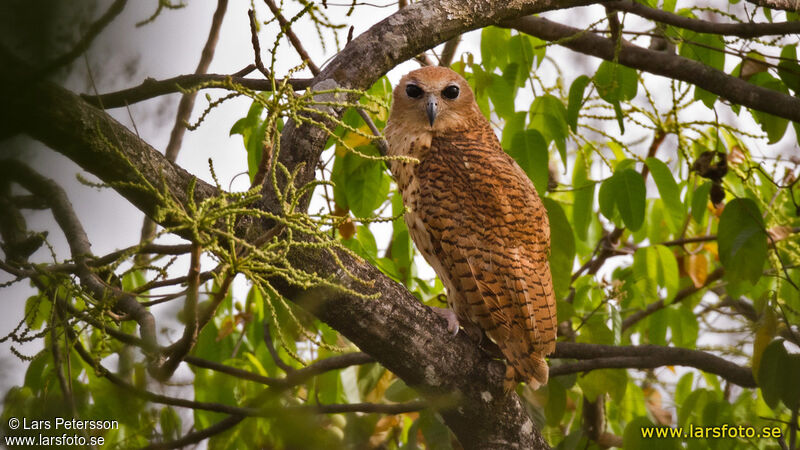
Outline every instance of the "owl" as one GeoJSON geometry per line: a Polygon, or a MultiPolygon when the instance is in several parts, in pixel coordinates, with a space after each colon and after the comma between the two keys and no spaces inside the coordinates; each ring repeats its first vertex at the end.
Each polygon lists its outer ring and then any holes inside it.
{"type": "Polygon", "coordinates": [[[455,335],[461,326],[469,336],[478,342],[487,337],[496,344],[507,362],[504,386],[508,393],[520,380],[535,388],[547,382],[549,370],[544,357],[554,351],[556,334],[556,306],[548,262],[550,231],[546,211],[531,181],[513,159],[504,152],[489,123],[479,110],[470,87],[463,77],[448,68],[431,66],[412,71],[402,78],[393,93],[393,103],[385,131],[389,155],[411,157],[418,161],[398,159],[390,161],[390,168],[403,198],[406,221],[412,240],[446,287],[448,309],[435,308],[448,322],[448,329],[455,335]]]}

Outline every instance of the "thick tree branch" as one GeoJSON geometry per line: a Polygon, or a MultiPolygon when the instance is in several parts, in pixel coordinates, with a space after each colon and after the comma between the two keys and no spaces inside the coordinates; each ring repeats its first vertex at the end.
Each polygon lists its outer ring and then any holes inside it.
{"type": "Polygon", "coordinates": [[[715,374],[743,387],[756,387],[756,383],[750,368],[740,366],[727,360],[705,352],[683,348],[651,345],[629,346],[612,346],[578,343],[558,342],[555,353],[550,358],[581,360],[577,362],[554,365],[551,369],[551,376],[555,376],[606,368],[652,368],[670,365],[677,365],[697,368],[707,372],[715,374]]]}
{"type": "Polygon", "coordinates": [[[615,60],[626,66],[670,78],[687,82],[720,96],[728,101],[794,121],[800,123],[800,99],[769,89],[754,85],[693,60],[676,55],[642,48],[625,42],[615,56],[615,42],[591,32],[559,24],[540,17],[529,16],[508,21],[504,25],[547,41],[557,41],[561,45],[578,52],[594,56],[611,61],[615,60]]]}
{"type": "Polygon", "coordinates": [[[690,18],[659,9],[651,8],[639,3],[622,0],[604,3],[609,8],[632,13],[647,19],[700,33],[718,34],[748,38],[771,35],[779,35],[800,33],[800,22],[752,23],[720,23],[690,18]]]}
{"type": "Polygon", "coordinates": [[[800,0],[748,0],[750,3],[766,8],[796,12],[800,12],[800,0]]]}

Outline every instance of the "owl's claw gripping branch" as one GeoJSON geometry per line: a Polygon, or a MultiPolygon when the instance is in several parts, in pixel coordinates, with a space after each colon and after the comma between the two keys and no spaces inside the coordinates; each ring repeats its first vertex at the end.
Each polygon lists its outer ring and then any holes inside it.
{"type": "Polygon", "coordinates": [[[459,321],[455,313],[452,309],[446,308],[431,308],[433,312],[439,316],[446,321],[447,325],[447,329],[449,333],[453,336],[457,336],[459,329],[459,321]]]}

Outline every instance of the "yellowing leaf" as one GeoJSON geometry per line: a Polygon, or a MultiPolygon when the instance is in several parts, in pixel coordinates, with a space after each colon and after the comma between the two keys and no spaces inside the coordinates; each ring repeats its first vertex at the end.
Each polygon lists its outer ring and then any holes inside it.
{"type": "Polygon", "coordinates": [[[718,260],[718,250],[717,243],[715,242],[709,242],[702,246],[704,250],[714,256],[715,260],[718,260]]]}
{"type": "MultiPolygon", "coordinates": [[[[348,152],[347,147],[352,148],[357,148],[363,146],[368,145],[373,141],[369,138],[350,131],[347,131],[342,138],[342,140],[345,145],[339,144],[336,145],[336,155],[342,157],[348,152]]],[[[370,136],[371,131],[365,123],[358,130],[370,136]]]]}
{"type": "Polygon", "coordinates": [[[762,356],[767,346],[773,339],[776,333],[777,325],[777,320],[774,311],[771,307],[767,306],[762,316],[756,325],[753,347],[752,365],[754,374],[758,374],[762,356]]]}
{"type": "Polygon", "coordinates": [[[691,255],[683,259],[684,266],[684,270],[691,279],[695,287],[699,288],[704,285],[708,274],[708,262],[706,256],[701,253],[697,254],[691,255]]]}

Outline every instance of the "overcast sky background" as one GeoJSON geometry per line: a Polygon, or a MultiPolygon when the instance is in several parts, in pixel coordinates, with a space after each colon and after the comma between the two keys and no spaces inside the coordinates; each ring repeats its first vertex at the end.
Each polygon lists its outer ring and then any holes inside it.
{"type": "MultiPolygon", "coordinates": [[[[94,42],[85,61],[82,57],[74,63],[64,85],[75,92],[109,92],[139,84],[146,77],[161,79],[194,72],[217,2],[194,0],[178,11],[165,11],[151,24],[138,28],[134,24],[152,15],[157,0],[128,2],[125,11],[94,42]],[[87,61],[95,82],[93,87],[85,70],[87,61]]],[[[113,191],[89,188],[75,180],[81,169],[69,160],[29,139],[16,138],[0,144],[7,151],[21,155],[37,170],[60,183],[67,191],[98,255],[137,243],[142,223],[142,214],[113,191]]],[[[225,103],[213,111],[198,130],[186,133],[177,163],[203,180],[211,182],[207,161],[210,157],[224,188],[240,172],[247,170],[245,152],[240,135],[228,137],[228,131],[235,121],[246,114],[250,101],[237,99],[225,103]]],[[[222,27],[220,38],[209,73],[234,73],[253,61],[247,13],[250,1],[231,0],[222,27]]],[[[179,98],[178,93],[133,105],[128,109],[119,108],[109,111],[117,120],[131,128],[134,124],[140,136],[155,148],[163,151],[169,139],[179,98]]],[[[359,5],[352,17],[344,17],[350,2],[330,0],[326,11],[334,22],[347,25],[340,32],[340,42],[345,43],[348,27],[353,25],[355,37],[396,10],[396,6],[381,8],[359,5]]],[[[12,330],[23,316],[25,299],[35,291],[24,282],[0,290],[4,313],[0,317],[0,336],[12,330]]],[[[590,73],[600,60],[581,56],[557,47],[550,47],[547,53],[565,69],[565,87],[579,74],[590,73]]],[[[0,398],[12,386],[22,384],[25,364],[11,354],[10,342],[0,343],[0,398]]],[[[50,230],[49,238],[61,258],[68,257],[68,248],[49,211],[25,211],[31,230],[50,230]]],[[[322,50],[315,29],[305,20],[294,28],[319,66],[336,52],[330,31],[326,36],[329,45],[326,53],[322,50]]],[[[588,25],[587,17],[598,17],[599,6],[551,13],[547,17],[577,27],[588,25]]],[[[284,42],[279,53],[277,74],[301,62],[290,46],[284,42]]],[[[757,144],[750,148],[773,155],[778,148],[788,152],[797,147],[794,132],[790,129],[780,144],[772,148],[757,144]]],[[[465,34],[459,50],[472,52],[478,62],[480,31],[465,34]]],[[[155,309],[160,327],[174,322],[161,318],[174,317],[178,301],[155,309]]],[[[420,66],[414,62],[406,62],[388,73],[393,86],[405,72],[420,66]]],[[[268,50],[278,29],[274,25],[261,30],[262,49],[268,50]]],[[[196,118],[206,105],[205,92],[217,99],[219,92],[204,91],[198,96],[192,117],[196,118]]],[[[522,90],[517,100],[517,110],[527,109],[533,95],[522,90]]],[[[23,354],[34,355],[41,347],[41,340],[18,348],[23,354]]],[[[266,20],[272,17],[260,1],[256,3],[259,19],[266,20]]],[[[232,186],[234,190],[247,189],[247,176],[239,176],[232,186]]],[[[742,125],[758,133],[757,125],[743,112],[742,125]]],[[[98,17],[111,2],[99,1],[92,17],[98,17]]],[[[40,263],[48,260],[48,251],[40,250],[32,258],[40,263]]],[[[542,77],[553,77],[552,66],[546,63],[542,67],[542,77]]],[[[234,287],[237,295],[243,294],[248,286],[238,282],[234,287]]],[[[186,271],[185,261],[173,267],[176,272],[186,271]]],[[[730,117],[727,107],[721,107],[721,117],[730,117]]],[[[160,335],[163,344],[176,334],[160,335]]],[[[710,114],[705,108],[697,107],[696,114],[710,114]]],[[[421,272],[424,277],[433,277],[433,272],[428,269],[421,272]]],[[[735,65],[734,58],[728,57],[728,71],[735,65]]],[[[674,151],[675,143],[667,141],[665,147],[674,151]]],[[[379,233],[378,238],[383,245],[389,239],[379,233]]],[[[383,0],[371,0],[371,4],[388,4],[383,0]]],[[[626,141],[634,140],[634,132],[624,137],[626,141]]],[[[0,282],[9,280],[8,276],[0,275],[0,282]]]]}

